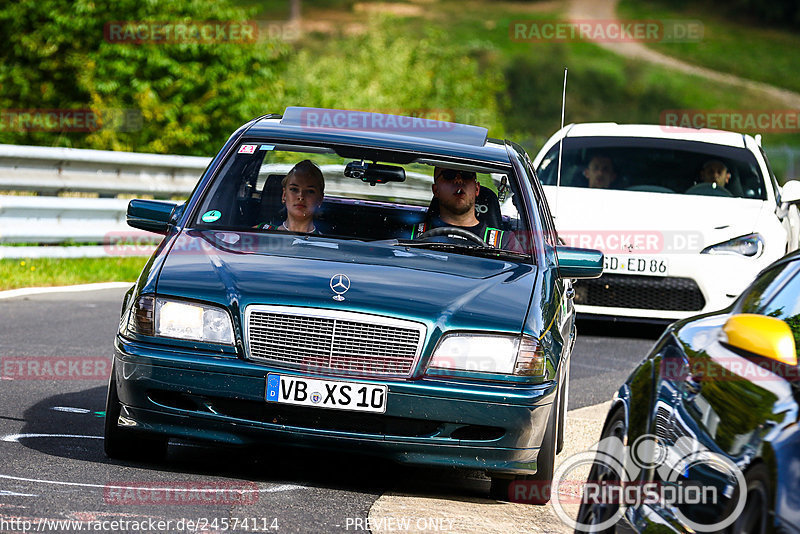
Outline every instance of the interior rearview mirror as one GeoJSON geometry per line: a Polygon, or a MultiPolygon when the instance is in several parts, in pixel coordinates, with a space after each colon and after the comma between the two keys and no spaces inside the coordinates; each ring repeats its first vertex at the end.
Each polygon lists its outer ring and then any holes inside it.
{"type": "Polygon", "coordinates": [[[373,186],[378,183],[397,182],[404,182],[406,178],[404,167],[373,163],[362,161],[355,161],[348,163],[343,173],[347,177],[359,179],[373,186]]]}

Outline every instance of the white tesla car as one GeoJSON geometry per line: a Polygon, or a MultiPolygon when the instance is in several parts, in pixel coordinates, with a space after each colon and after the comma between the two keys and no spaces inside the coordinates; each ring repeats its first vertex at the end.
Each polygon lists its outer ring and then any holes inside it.
{"type": "Polygon", "coordinates": [[[575,282],[575,302],[579,313],[605,317],[673,320],[720,309],[730,304],[761,270],[776,259],[798,248],[800,231],[800,182],[792,180],[780,187],[758,142],[752,136],[716,130],[699,130],[651,125],[624,125],[609,123],[567,125],[549,139],[532,163],[544,187],[560,238],[570,245],[600,249],[607,254],[602,278],[575,282]],[[556,187],[559,163],[559,142],[563,136],[560,187],[556,187]]]}

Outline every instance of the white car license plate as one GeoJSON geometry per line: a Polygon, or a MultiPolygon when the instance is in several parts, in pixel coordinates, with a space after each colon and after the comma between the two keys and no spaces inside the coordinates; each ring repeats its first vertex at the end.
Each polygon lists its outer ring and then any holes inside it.
{"type": "Polygon", "coordinates": [[[381,413],[385,412],[387,399],[388,387],[384,385],[378,385],[350,382],[305,378],[275,374],[269,374],[267,378],[266,400],[270,402],[335,409],[381,413]]]}
{"type": "Polygon", "coordinates": [[[666,258],[657,256],[637,255],[626,255],[622,256],[612,255],[606,255],[604,259],[604,272],[656,276],[669,276],[669,264],[666,258]]]}

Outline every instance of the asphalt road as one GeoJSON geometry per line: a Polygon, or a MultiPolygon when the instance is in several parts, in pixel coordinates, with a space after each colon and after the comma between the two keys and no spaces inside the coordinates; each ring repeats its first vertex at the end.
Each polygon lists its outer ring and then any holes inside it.
{"type": "MultiPolygon", "coordinates": [[[[384,493],[460,495],[464,499],[485,496],[489,482],[476,473],[412,468],[369,457],[281,449],[241,450],[172,443],[167,460],[160,464],[135,464],[107,460],[103,453],[101,440],[106,388],[104,361],[110,362],[123,289],[70,293],[54,293],[0,300],[0,360],[16,369],[35,358],[42,364],[49,357],[75,356],[97,362],[97,379],[2,379],[0,387],[0,532],[36,531],[51,532],[78,532],[77,524],[42,523],[43,519],[80,521],[85,531],[95,524],[107,527],[106,532],[364,532],[370,507],[384,493]],[[168,505],[155,489],[205,484],[218,492],[186,500],[185,493],[174,492],[168,505]],[[244,497],[232,498],[225,489],[245,489],[244,497]],[[90,521],[125,521],[129,523],[94,523],[90,521]]],[[[610,325],[579,324],[579,336],[573,356],[570,409],[606,402],[653,343],[660,329],[610,325]]]]}

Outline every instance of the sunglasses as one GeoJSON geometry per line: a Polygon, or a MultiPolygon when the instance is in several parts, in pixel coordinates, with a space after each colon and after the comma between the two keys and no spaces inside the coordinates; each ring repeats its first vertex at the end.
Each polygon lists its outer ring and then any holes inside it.
{"type": "Polygon", "coordinates": [[[471,171],[464,171],[453,169],[444,169],[436,176],[447,181],[451,181],[455,179],[459,176],[464,180],[476,180],[476,173],[471,171]]]}

